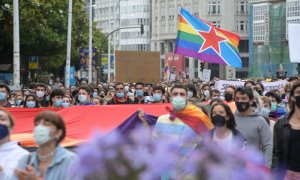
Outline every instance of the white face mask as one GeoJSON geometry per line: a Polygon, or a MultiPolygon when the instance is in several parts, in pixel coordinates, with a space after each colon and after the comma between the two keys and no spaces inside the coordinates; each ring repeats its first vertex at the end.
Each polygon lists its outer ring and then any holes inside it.
{"type": "Polygon", "coordinates": [[[40,98],[44,97],[44,92],[42,91],[37,91],[36,94],[38,98],[40,98]]]}
{"type": "Polygon", "coordinates": [[[191,98],[192,98],[194,94],[193,93],[192,91],[188,91],[188,97],[191,98]]]}
{"type": "Polygon", "coordinates": [[[38,145],[42,145],[46,143],[52,139],[50,136],[50,132],[54,131],[54,129],[48,128],[40,124],[41,125],[39,125],[34,128],[34,133],[33,131],[35,143],[38,145]]]}
{"type": "Polygon", "coordinates": [[[210,94],[209,90],[205,90],[203,93],[205,97],[209,97],[210,95],[210,94]]]}
{"type": "Polygon", "coordinates": [[[78,100],[82,103],[86,101],[87,100],[87,96],[85,95],[79,95],[78,98],[78,100]]]}

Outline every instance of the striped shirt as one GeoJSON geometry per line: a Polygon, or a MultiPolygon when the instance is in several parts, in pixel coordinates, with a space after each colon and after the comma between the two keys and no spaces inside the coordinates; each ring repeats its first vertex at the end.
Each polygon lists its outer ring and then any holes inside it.
{"type": "Polygon", "coordinates": [[[201,138],[198,134],[196,134],[194,130],[187,125],[177,117],[173,120],[169,120],[170,114],[166,114],[159,117],[154,128],[153,133],[153,139],[164,138],[164,137],[172,139],[175,143],[177,143],[180,148],[180,153],[182,154],[186,154],[192,151],[197,145],[201,138]]]}

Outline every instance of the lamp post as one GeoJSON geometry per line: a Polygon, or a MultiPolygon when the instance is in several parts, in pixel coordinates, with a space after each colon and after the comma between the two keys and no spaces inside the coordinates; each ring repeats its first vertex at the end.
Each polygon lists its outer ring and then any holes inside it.
{"type": "Polygon", "coordinates": [[[13,85],[16,89],[20,88],[20,45],[19,26],[19,0],[14,0],[13,3],[13,42],[14,42],[13,49],[14,47],[13,56],[13,85]]]}
{"type": "Polygon", "coordinates": [[[89,63],[88,76],[88,80],[90,84],[92,81],[92,62],[93,58],[92,45],[92,7],[93,9],[92,4],[92,0],[90,0],[89,7],[89,63]]]}
{"type": "Polygon", "coordinates": [[[104,43],[110,35],[117,31],[119,31],[121,29],[127,29],[140,28],[141,34],[145,33],[144,32],[144,25],[142,24],[138,26],[134,26],[122,27],[118,28],[110,32],[105,37],[101,42],[99,50],[100,54],[100,64],[99,62],[100,66],[100,78],[102,77],[101,68],[102,64],[101,61],[101,57],[102,47],[104,43]]]}
{"type": "Polygon", "coordinates": [[[72,22],[72,0],[69,0],[68,15],[68,24],[67,41],[67,47],[66,64],[66,69],[65,86],[67,88],[69,88],[70,84],[70,70],[71,48],[71,38],[72,22]]]}

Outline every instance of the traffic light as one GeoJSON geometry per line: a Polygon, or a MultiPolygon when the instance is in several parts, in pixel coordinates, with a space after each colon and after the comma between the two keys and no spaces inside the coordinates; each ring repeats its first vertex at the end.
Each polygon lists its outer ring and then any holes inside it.
{"type": "Polygon", "coordinates": [[[144,33],[144,26],[145,25],[141,24],[141,35],[145,34],[144,33]]]}

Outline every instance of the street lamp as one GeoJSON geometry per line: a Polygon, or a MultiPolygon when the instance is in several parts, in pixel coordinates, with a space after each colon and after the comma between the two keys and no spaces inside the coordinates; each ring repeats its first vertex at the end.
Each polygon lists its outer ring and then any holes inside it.
{"type": "MultiPolygon", "coordinates": [[[[123,29],[127,29],[140,28],[141,34],[145,33],[144,32],[144,25],[142,24],[138,26],[134,26],[122,27],[118,28],[110,32],[105,37],[101,42],[99,51],[100,53],[100,69],[101,69],[102,64],[101,61],[101,57],[102,47],[104,43],[109,36],[115,32],[120,30],[123,29]]],[[[102,74],[100,70],[100,77],[99,75],[100,79],[101,78],[103,74],[102,74]]],[[[108,70],[110,68],[109,66],[108,70]]]]}
{"type": "Polygon", "coordinates": [[[97,5],[92,5],[92,0],[90,0],[89,11],[89,67],[88,80],[90,84],[92,81],[92,62],[93,58],[92,45],[92,8],[96,6],[97,5]]]}

